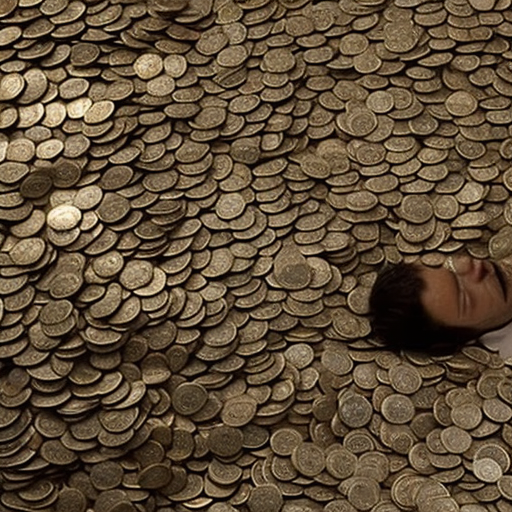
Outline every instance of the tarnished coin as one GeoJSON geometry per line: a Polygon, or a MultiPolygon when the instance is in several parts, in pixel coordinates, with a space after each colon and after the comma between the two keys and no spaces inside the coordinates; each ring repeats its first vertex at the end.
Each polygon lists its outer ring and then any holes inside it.
{"type": "Polygon", "coordinates": [[[200,411],[206,403],[208,398],[208,394],[204,387],[199,384],[189,383],[183,383],[178,386],[172,395],[172,403],[175,410],[180,414],[188,416],[196,413],[200,411]]]}
{"type": "MultiPolygon", "coordinates": [[[[103,197],[103,199],[97,209],[98,216],[103,222],[110,223],[116,223],[126,217],[130,210],[130,206],[128,200],[118,194],[112,192],[108,192],[103,197]]],[[[74,203],[79,207],[79,204],[74,203]]]]}
{"type": "Polygon", "coordinates": [[[322,472],[325,468],[325,455],[323,450],[318,446],[310,442],[303,442],[294,448],[291,456],[294,467],[306,477],[313,477],[322,472]]]}
{"type": "Polygon", "coordinates": [[[356,394],[345,394],[339,401],[338,413],[342,421],[350,428],[359,428],[364,426],[369,423],[373,411],[370,402],[363,396],[356,394]]]}
{"type": "Polygon", "coordinates": [[[43,239],[34,237],[30,237],[18,241],[9,252],[9,254],[13,261],[17,265],[34,265],[43,255],[47,246],[43,239]]]}
{"type": "Polygon", "coordinates": [[[286,289],[301,289],[307,286],[311,280],[311,269],[307,263],[307,261],[297,249],[292,246],[286,250],[282,250],[276,257],[274,265],[275,265],[275,276],[277,281],[286,289]]]}
{"type": "Polygon", "coordinates": [[[241,396],[233,397],[225,402],[221,414],[221,419],[227,426],[236,427],[240,427],[248,424],[256,415],[258,404],[255,398],[248,395],[243,395],[241,396]]]}
{"type": "Polygon", "coordinates": [[[155,463],[144,468],[138,475],[138,483],[142,489],[158,489],[167,485],[170,481],[172,477],[171,469],[169,464],[159,463],[155,463]]]}
{"type": "Polygon", "coordinates": [[[481,458],[473,461],[473,471],[476,477],[481,481],[488,483],[494,483],[500,480],[503,475],[503,472],[499,464],[494,460],[490,458],[481,458]]]}
{"type": "Polygon", "coordinates": [[[389,369],[389,377],[391,386],[399,393],[410,395],[416,392],[421,388],[422,380],[420,373],[415,367],[404,364],[400,364],[394,366],[389,369]]]}
{"type": "Polygon", "coordinates": [[[281,510],[284,502],[282,494],[278,487],[273,484],[261,484],[252,489],[247,502],[250,512],[262,512],[266,511],[271,512],[276,512],[281,510]]]}
{"type": "Polygon", "coordinates": [[[468,116],[472,114],[477,110],[478,106],[478,102],[476,98],[471,94],[467,91],[461,90],[452,93],[446,100],[445,104],[447,111],[451,114],[455,116],[468,116]]]}
{"type": "Polygon", "coordinates": [[[18,5],[18,0],[6,0],[0,9],[0,16],[3,17],[10,15],[16,8],[18,5]]]}
{"type": "Polygon", "coordinates": [[[441,435],[441,441],[445,447],[448,452],[452,453],[462,453],[466,451],[470,446],[472,441],[470,435],[465,431],[456,426],[452,426],[446,428],[442,430],[441,435]]]}
{"type": "Polygon", "coordinates": [[[92,265],[94,271],[99,277],[106,278],[110,278],[116,275],[123,269],[124,263],[124,259],[121,253],[117,251],[110,251],[99,256],[93,260],[92,265]]]}
{"type": "Polygon", "coordinates": [[[410,398],[404,395],[396,394],[391,394],[383,400],[381,407],[383,417],[392,424],[402,424],[409,423],[414,418],[415,412],[414,404],[410,398]]]}
{"type": "Polygon", "coordinates": [[[67,448],[62,444],[60,440],[56,439],[52,440],[45,441],[41,447],[41,456],[48,462],[55,465],[60,466],[65,466],[77,460],[77,455],[72,451],[67,448]]]}
{"type": "Polygon", "coordinates": [[[80,179],[82,171],[78,163],[68,160],[63,160],[50,169],[50,173],[54,187],[67,188],[74,186],[80,179]]]}
{"type": "Polygon", "coordinates": [[[26,83],[22,75],[15,73],[11,73],[3,76],[0,82],[0,97],[4,101],[9,101],[15,98],[20,95],[25,87],[26,83]]]}
{"type": "Polygon", "coordinates": [[[116,488],[120,485],[123,478],[124,472],[121,465],[112,461],[107,461],[94,465],[90,473],[91,482],[97,490],[106,490],[116,488]]]}
{"type": "Polygon", "coordinates": [[[208,445],[213,454],[223,457],[229,457],[235,455],[241,450],[243,443],[243,433],[237,428],[226,426],[219,426],[212,429],[209,434],[208,441],[208,445]]]}
{"type": "Polygon", "coordinates": [[[340,447],[336,447],[328,452],[326,456],[326,469],[330,474],[336,478],[343,479],[350,477],[356,471],[357,456],[345,448],[341,446],[340,447]]]}
{"type": "Polygon", "coordinates": [[[290,428],[281,428],[275,431],[269,440],[273,451],[278,455],[283,456],[289,456],[293,453],[294,449],[302,443],[303,439],[301,435],[297,430],[290,428]]]}
{"type": "Polygon", "coordinates": [[[129,260],[125,265],[119,277],[120,282],[127,290],[134,290],[140,288],[149,284],[153,276],[154,269],[150,262],[143,260],[136,261],[134,260],[129,260]]]}

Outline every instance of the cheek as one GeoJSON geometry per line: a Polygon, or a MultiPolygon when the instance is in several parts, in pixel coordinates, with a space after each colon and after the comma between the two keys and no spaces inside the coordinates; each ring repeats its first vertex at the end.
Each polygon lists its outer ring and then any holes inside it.
{"type": "Polygon", "coordinates": [[[457,317],[457,311],[456,307],[457,303],[456,299],[451,295],[454,295],[445,290],[439,290],[437,293],[433,292],[425,296],[425,300],[423,302],[425,309],[430,316],[435,320],[448,324],[454,321],[457,317]]]}
{"type": "Polygon", "coordinates": [[[425,287],[421,299],[423,305],[427,313],[435,320],[443,323],[450,324],[454,322],[458,317],[458,299],[455,281],[453,276],[447,269],[424,269],[423,276],[425,287]]]}
{"type": "Polygon", "coordinates": [[[473,305],[475,315],[480,315],[489,318],[499,318],[510,311],[510,305],[506,304],[503,300],[490,290],[483,290],[473,293],[471,298],[473,305]]]}

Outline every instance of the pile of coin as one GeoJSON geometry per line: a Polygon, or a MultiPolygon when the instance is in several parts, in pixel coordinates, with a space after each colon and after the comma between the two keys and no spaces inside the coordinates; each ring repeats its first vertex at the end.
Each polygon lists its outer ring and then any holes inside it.
{"type": "Polygon", "coordinates": [[[511,512],[512,369],[496,355],[475,344],[450,358],[390,353],[374,343],[367,317],[369,292],[381,263],[418,260],[438,266],[448,254],[464,249],[478,259],[512,254],[512,143],[511,0],[388,1],[228,0],[0,0],[0,511],[190,512],[308,512],[485,511],[511,512]]]}

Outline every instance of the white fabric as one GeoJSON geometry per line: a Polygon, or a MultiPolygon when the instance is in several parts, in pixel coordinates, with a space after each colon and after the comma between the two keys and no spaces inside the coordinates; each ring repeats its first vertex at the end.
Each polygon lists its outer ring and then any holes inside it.
{"type": "Polygon", "coordinates": [[[499,352],[499,355],[504,359],[512,356],[512,322],[510,322],[499,329],[485,333],[479,339],[482,344],[491,350],[499,352]]]}

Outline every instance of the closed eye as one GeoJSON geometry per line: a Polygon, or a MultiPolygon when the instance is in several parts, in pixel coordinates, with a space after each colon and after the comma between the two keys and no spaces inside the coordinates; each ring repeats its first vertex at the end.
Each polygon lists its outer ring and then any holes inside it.
{"type": "Polygon", "coordinates": [[[467,299],[465,291],[463,287],[457,274],[456,273],[452,273],[455,283],[458,301],[458,310],[459,318],[463,317],[466,313],[467,309],[467,299]]]}

